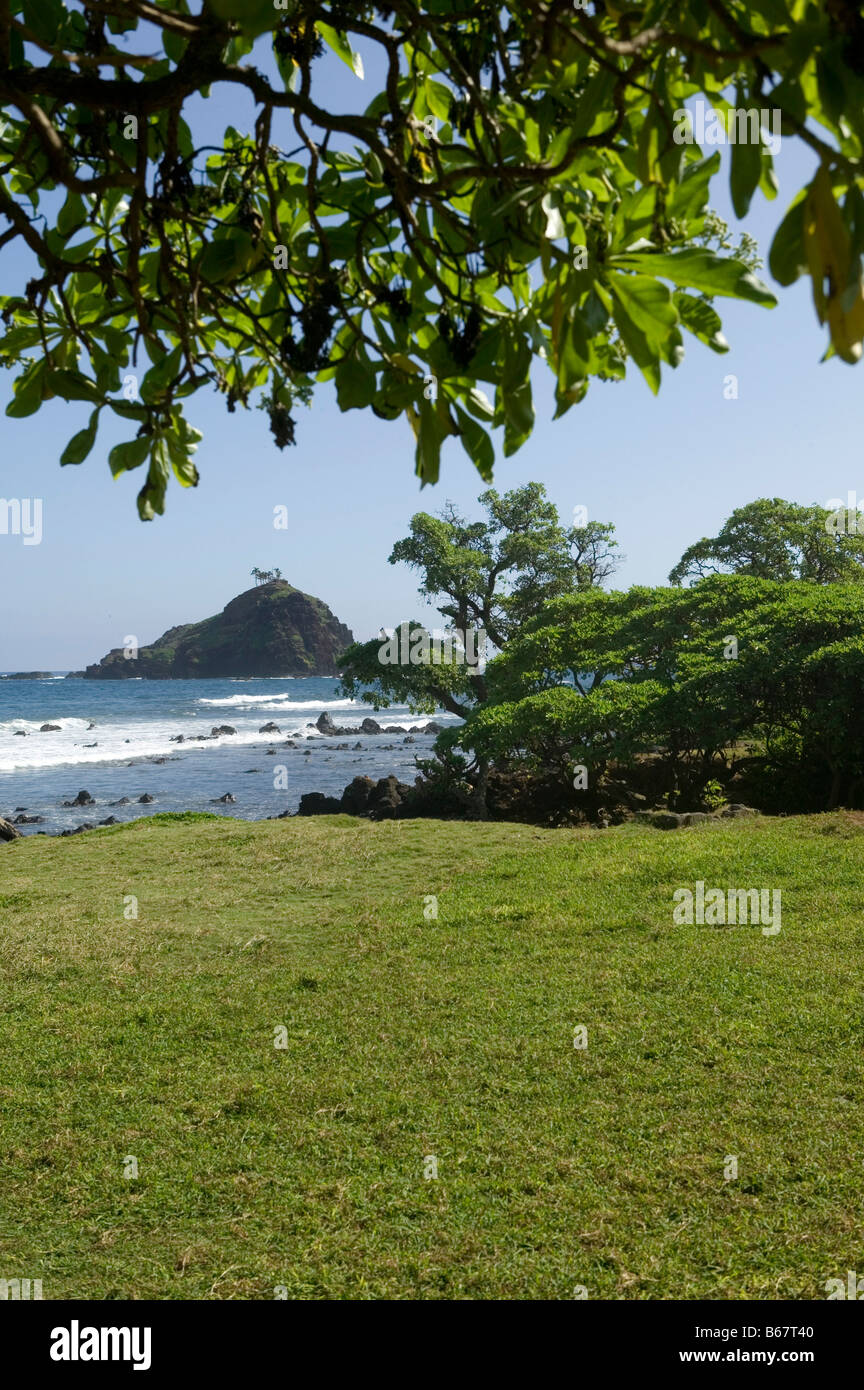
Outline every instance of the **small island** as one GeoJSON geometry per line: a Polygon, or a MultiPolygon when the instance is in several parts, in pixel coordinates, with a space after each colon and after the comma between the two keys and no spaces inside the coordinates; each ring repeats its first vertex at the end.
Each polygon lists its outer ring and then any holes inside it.
{"type": "Polygon", "coordinates": [[[231,600],[220,614],[197,622],[171,628],[152,644],[140,648],[135,656],[122,648],[112,649],[100,662],[87,666],[82,675],[90,680],[117,680],[141,678],[156,680],[181,679],[338,675],[338,657],[354,641],[351,630],[338,620],[326,604],[280,579],[258,585],[231,600]]]}
{"type": "Polygon", "coordinates": [[[54,673],[43,671],[33,671],[29,672],[17,672],[0,674],[0,680],[38,680],[53,679],[54,673]]]}

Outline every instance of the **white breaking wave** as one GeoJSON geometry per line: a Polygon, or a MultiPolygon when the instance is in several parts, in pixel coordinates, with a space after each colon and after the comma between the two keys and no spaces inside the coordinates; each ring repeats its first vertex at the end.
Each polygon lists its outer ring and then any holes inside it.
{"type": "Polygon", "coordinates": [[[240,695],[223,698],[199,698],[196,703],[202,705],[216,707],[258,707],[270,709],[297,710],[314,710],[367,708],[350,699],[332,700],[323,699],[300,701],[292,700],[288,692],[281,694],[240,695]]]}
{"type": "Polygon", "coordinates": [[[60,725],[60,731],[71,730],[87,730],[88,726],[92,721],[83,718],[71,717],[46,717],[45,719],[39,720],[14,719],[0,723],[0,735],[13,734],[22,729],[25,733],[38,732],[43,724],[47,723],[60,725]]]}

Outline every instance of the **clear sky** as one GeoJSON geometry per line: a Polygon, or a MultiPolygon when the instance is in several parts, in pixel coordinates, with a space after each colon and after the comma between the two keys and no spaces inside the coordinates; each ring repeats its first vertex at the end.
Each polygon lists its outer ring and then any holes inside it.
{"type": "MultiPolygon", "coordinates": [[[[0,670],[80,668],[133,635],[146,644],[170,626],[207,617],[252,583],[250,569],[279,567],[290,583],[323,599],[360,639],[411,616],[426,616],[411,572],[386,560],[416,510],[437,511],[450,499],[470,513],[484,485],[455,440],[444,448],[441,483],[421,491],[413,472],[413,437],[406,421],[384,422],[369,412],[340,413],[329,385],[298,415],[297,446],[280,453],[272,442],[266,415],[256,410],[229,415],[216,393],[189,402],[187,418],[205,433],[197,458],[202,481],[196,491],[171,484],[165,516],[145,525],[136,518],[137,472],[112,480],[107,453],[126,433],[119,421],[104,430],[85,465],[60,469],[58,459],[68,438],[87,423],[87,405],[53,402],[22,422],[0,416],[0,496],[43,499],[43,541],[37,546],[0,534],[0,670]],[[289,529],[273,529],[274,506],[288,506],[289,529]]],[[[515,457],[497,462],[495,485],[501,490],[532,480],[542,481],[568,522],[576,505],[586,505],[591,518],[613,522],[626,559],[615,585],[662,583],[688,543],[715,531],[733,509],[761,495],[807,502],[864,493],[860,440],[864,367],[819,361],[828,340],[816,321],[807,281],[780,292],[777,309],[717,300],[732,351],[719,357],[686,335],[687,358],[675,373],[666,367],[658,399],[633,368],[623,384],[593,383],[584,403],[553,424],[552,373],[536,373],[537,424],[532,438],[515,457]],[[738,376],[738,400],[723,399],[726,374],[738,376]]],[[[765,259],[773,230],[812,168],[812,156],[789,140],[776,161],[781,193],[772,204],[757,195],[747,223],[737,224],[719,180],[713,206],[738,231],[743,226],[758,238],[765,259]]],[[[327,58],[323,92],[335,103],[364,105],[377,87],[373,70],[362,85],[338,60],[327,58]]],[[[251,117],[216,88],[202,121],[210,139],[230,121],[249,129],[251,117]]],[[[24,256],[0,250],[0,283],[6,293],[24,284],[24,256]]],[[[12,374],[0,372],[0,411],[10,399],[12,374]]],[[[295,143],[287,130],[273,137],[287,149],[295,143]]]]}

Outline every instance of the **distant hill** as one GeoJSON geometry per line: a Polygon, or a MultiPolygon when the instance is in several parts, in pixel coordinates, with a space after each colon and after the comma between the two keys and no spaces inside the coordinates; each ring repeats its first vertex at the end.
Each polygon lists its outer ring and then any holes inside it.
{"type": "Polygon", "coordinates": [[[326,604],[279,579],[244,592],[227,604],[222,613],[199,622],[171,628],[152,644],[139,649],[137,659],[126,659],[121,648],[111,650],[99,663],[88,666],[82,674],[87,679],[115,680],[135,678],[166,679],[273,676],[337,676],[337,657],[354,640],[351,631],[335,617],[326,604]]]}

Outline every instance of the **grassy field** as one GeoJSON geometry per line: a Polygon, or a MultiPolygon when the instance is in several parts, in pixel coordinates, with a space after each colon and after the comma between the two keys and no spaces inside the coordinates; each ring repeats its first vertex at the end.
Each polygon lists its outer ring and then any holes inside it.
{"type": "Polygon", "coordinates": [[[825,1299],[825,1279],[864,1269],[864,1085],[862,1051],[864,827],[843,813],[813,818],[721,822],[670,833],[632,826],[599,832],[431,822],[368,823],[341,817],[263,823],[159,817],[66,840],[38,838],[0,847],[0,1057],[0,1277],[42,1277],[45,1298],[272,1299],[281,1288],[289,1298],[572,1298],[580,1285],[591,1299],[825,1299]],[[700,878],[711,886],[782,888],[782,931],[768,938],[758,928],[673,925],[672,892],[700,878]],[[573,1048],[576,1026],[587,1028],[587,1049],[573,1048]]]}

